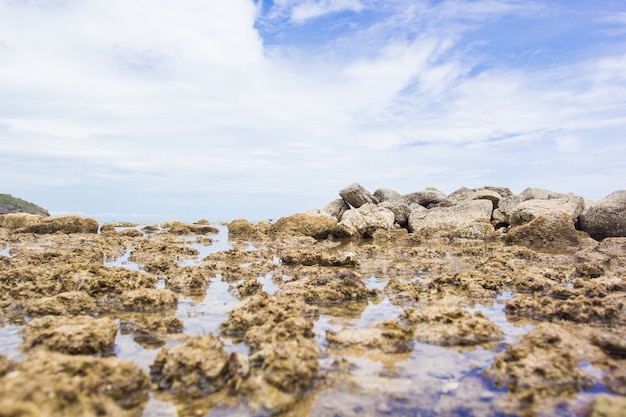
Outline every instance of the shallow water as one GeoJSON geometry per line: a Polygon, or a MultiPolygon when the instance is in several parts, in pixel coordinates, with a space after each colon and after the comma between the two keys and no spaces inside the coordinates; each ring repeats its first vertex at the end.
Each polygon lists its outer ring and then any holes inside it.
{"type": "MultiPolygon", "coordinates": [[[[419,282],[425,285],[437,277],[441,270],[458,272],[471,271],[472,265],[465,259],[455,258],[453,251],[445,251],[440,259],[433,258],[433,267],[400,272],[392,256],[382,256],[362,264],[360,269],[366,288],[380,291],[379,296],[363,300],[350,300],[339,304],[314,306],[320,311],[314,323],[314,339],[321,348],[320,375],[332,375],[333,387],[319,386],[309,392],[302,401],[302,414],[297,409],[288,415],[343,416],[368,416],[397,415],[407,416],[480,415],[501,416],[493,408],[494,401],[506,394],[506,389],[498,389],[482,372],[490,367],[497,355],[535,327],[536,322],[512,318],[504,312],[505,302],[513,297],[513,293],[507,289],[490,298],[463,296],[460,306],[471,312],[481,312],[505,333],[501,341],[474,347],[447,347],[421,342],[415,337],[404,353],[390,353],[358,347],[340,348],[330,345],[326,337],[328,331],[338,332],[344,329],[367,329],[377,322],[398,319],[405,309],[417,307],[424,302],[391,298],[384,292],[395,273],[406,282],[419,282]]],[[[167,312],[184,322],[184,335],[167,335],[163,346],[172,347],[182,343],[185,338],[213,334],[222,338],[227,352],[249,353],[248,347],[220,334],[220,326],[240,304],[237,286],[243,279],[237,279],[236,273],[226,281],[219,273],[212,277],[205,291],[195,295],[179,295],[177,309],[167,312]]],[[[220,232],[209,236],[213,242],[193,236],[184,236],[182,245],[196,250],[198,254],[178,262],[179,267],[201,267],[207,255],[236,248],[242,251],[255,251],[264,249],[258,244],[229,242],[226,225],[215,225],[220,232]]],[[[257,280],[267,294],[274,295],[297,269],[282,268],[279,257],[272,254],[265,267],[271,271],[259,273],[254,269],[261,261],[240,262],[233,261],[238,270],[257,275],[257,280]]],[[[118,330],[114,352],[117,357],[133,361],[147,372],[162,347],[139,343],[133,334],[123,334],[118,330]]],[[[18,361],[24,355],[20,349],[22,338],[20,332],[23,326],[9,323],[6,319],[0,325],[0,353],[18,361]]],[[[152,395],[143,413],[145,417],[178,416],[177,405],[152,395]]],[[[142,267],[129,260],[133,248],[127,248],[121,255],[104,263],[108,267],[121,267],[137,271],[142,267]]],[[[581,393],[565,413],[580,404],[582,408],[593,396],[608,390],[597,383],[591,390],[581,393]]],[[[249,415],[245,408],[212,409],[201,416],[230,416],[249,415]]],[[[357,249],[353,243],[342,243],[329,250],[341,255],[357,249]]],[[[603,372],[586,362],[579,367],[599,380],[603,372]]],[[[155,288],[165,289],[167,278],[159,276],[155,288]]],[[[0,253],[9,257],[18,247],[4,247],[0,253]]],[[[565,256],[557,262],[572,262],[572,256],[565,256]]],[[[134,313],[138,315],[165,314],[161,313],[134,313]]],[[[181,416],[192,415],[182,411],[181,416]]],[[[115,317],[120,328],[120,318],[115,317]]],[[[512,260],[521,264],[524,260],[512,260]]],[[[22,245],[29,248],[35,245],[22,245]]]]}

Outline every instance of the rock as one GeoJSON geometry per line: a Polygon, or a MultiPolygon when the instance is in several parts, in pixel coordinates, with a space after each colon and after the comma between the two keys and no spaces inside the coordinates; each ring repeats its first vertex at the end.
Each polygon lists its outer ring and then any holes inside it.
{"type": "MultiPolygon", "coordinates": [[[[545,323],[540,323],[537,327],[523,337],[521,343],[510,346],[496,357],[490,368],[485,371],[486,375],[494,380],[497,387],[504,387],[508,388],[511,399],[518,402],[518,407],[530,407],[541,404],[550,398],[560,399],[575,395],[584,390],[590,389],[594,384],[594,379],[579,369],[579,364],[582,358],[578,355],[584,354],[585,350],[594,349],[588,343],[573,333],[557,325],[545,323]]],[[[519,412],[515,414],[528,414],[519,412]]]]}
{"type": "Polygon", "coordinates": [[[46,217],[50,216],[49,212],[43,208],[39,206],[8,194],[0,194],[0,215],[11,213],[27,213],[41,216],[46,217]]]}
{"type": "Polygon", "coordinates": [[[414,233],[433,234],[463,227],[475,221],[489,222],[493,208],[491,201],[483,200],[475,200],[462,203],[458,205],[450,207],[438,207],[423,211],[413,211],[409,217],[409,231],[414,233]]]}
{"type": "Polygon", "coordinates": [[[503,227],[508,227],[510,222],[509,217],[507,217],[499,208],[495,208],[492,213],[491,224],[497,229],[503,227]]]}
{"type": "Polygon", "coordinates": [[[505,220],[501,223],[507,225],[511,224],[511,218],[514,212],[517,207],[523,200],[519,195],[511,195],[500,200],[497,210],[500,211],[497,217],[503,216],[505,220]]]}
{"type": "Polygon", "coordinates": [[[550,211],[535,218],[528,223],[513,227],[504,236],[505,241],[509,244],[518,244],[533,247],[560,247],[562,248],[579,245],[582,237],[579,232],[575,229],[573,220],[569,214],[563,211],[550,211]]]}
{"type": "Polygon", "coordinates": [[[178,221],[169,221],[161,223],[161,228],[165,230],[169,233],[176,235],[190,235],[195,234],[199,235],[210,234],[218,233],[220,231],[215,227],[211,226],[208,224],[201,223],[191,224],[185,223],[178,221]]]}
{"type": "Polygon", "coordinates": [[[544,200],[549,199],[560,199],[565,198],[569,195],[545,189],[529,187],[522,191],[519,195],[523,201],[538,199],[544,200]]]}
{"type": "Polygon", "coordinates": [[[437,189],[432,187],[428,187],[423,191],[406,194],[402,197],[405,203],[409,204],[416,203],[425,207],[429,208],[446,200],[447,195],[441,191],[437,189]]]}
{"type": "Polygon", "coordinates": [[[28,350],[42,345],[50,350],[70,354],[103,354],[111,351],[115,343],[115,338],[117,331],[117,327],[114,321],[108,317],[96,318],[89,316],[64,317],[50,316],[31,319],[24,328],[24,345],[28,350]]]}
{"type": "Polygon", "coordinates": [[[411,308],[404,311],[403,318],[409,323],[416,324],[416,335],[420,341],[446,346],[468,346],[497,341],[502,339],[504,332],[479,311],[473,314],[462,308],[434,306],[428,306],[419,310],[411,308]]]}
{"type": "Polygon", "coordinates": [[[98,233],[99,225],[96,220],[89,218],[82,218],[76,215],[60,215],[62,216],[57,216],[42,218],[40,222],[19,229],[15,232],[42,234],[51,234],[59,232],[67,234],[78,233],[98,233]]]}
{"type": "Polygon", "coordinates": [[[266,233],[271,237],[284,236],[302,235],[312,237],[316,239],[325,239],[334,234],[337,227],[337,220],[329,215],[314,215],[300,213],[281,218],[272,225],[266,233]]]}
{"type": "Polygon", "coordinates": [[[597,240],[601,240],[608,237],[626,237],[626,190],[619,190],[610,194],[603,199],[591,205],[581,216],[579,225],[580,229],[587,232],[592,237],[597,240]]]}
{"type": "Polygon", "coordinates": [[[281,258],[282,263],[286,265],[298,265],[311,266],[315,265],[320,266],[354,266],[359,265],[353,253],[334,254],[321,250],[313,250],[306,248],[308,249],[296,249],[288,250],[281,258]]]}
{"type": "Polygon", "coordinates": [[[483,222],[479,221],[477,222],[472,222],[454,230],[447,235],[450,238],[454,240],[462,239],[471,240],[484,240],[491,239],[495,237],[495,231],[494,227],[490,224],[483,222]]]}
{"type": "Polygon", "coordinates": [[[355,208],[359,208],[365,204],[372,203],[377,204],[379,201],[368,191],[364,187],[357,183],[353,183],[341,190],[338,194],[349,204],[355,208]]]}
{"type": "Polygon", "coordinates": [[[225,352],[223,342],[211,334],[190,339],[183,344],[172,348],[163,348],[159,353],[150,369],[150,375],[152,380],[157,386],[159,390],[170,390],[174,392],[184,392],[192,394],[209,394],[224,388],[229,375],[228,363],[229,355],[225,352]]]}
{"type": "Polygon", "coordinates": [[[163,309],[175,308],[177,304],[178,296],[170,290],[154,289],[141,289],[128,291],[121,294],[120,299],[123,309],[129,311],[153,311],[163,309]]]}
{"type": "Polygon", "coordinates": [[[350,210],[344,213],[337,227],[336,236],[341,237],[371,237],[377,229],[382,229],[389,230],[393,228],[395,217],[394,213],[389,209],[368,203],[355,210],[350,210]]]}
{"type": "Polygon", "coordinates": [[[538,217],[551,212],[558,212],[563,211],[569,214],[575,225],[584,208],[584,199],[571,194],[563,198],[539,199],[533,199],[522,201],[515,207],[510,215],[509,219],[512,226],[520,225],[529,222],[538,217]]]}
{"type": "Polygon", "coordinates": [[[42,216],[38,215],[23,213],[12,213],[8,214],[0,215],[0,227],[3,227],[12,230],[27,228],[40,223],[43,218],[42,216]]]}
{"type": "Polygon", "coordinates": [[[264,234],[258,230],[258,228],[246,219],[238,219],[229,223],[228,226],[229,238],[237,239],[256,240],[262,240],[264,234]]]}
{"type": "MultiPolygon", "coordinates": [[[[320,276],[309,279],[303,286],[302,296],[307,303],[336,303],[348,300],[363,300],[368,298],[377,294],[376,290],[369,290],[363,282],[361,276],[348,270],[338,272],[320,276]]],[[[286,287],[290,295],[296,294],[296,291],[289,291],[289,287],[286,287]]]]}
{"type": "Polygon", "coordinates": [[[94,313],[97,308],[93,298],[83,291],[73,291],[69,292],[64,292],[51,297],[45,297],[35,300],[27,306],[26,311],[30,316],[59,315],[77,315],[94,313]]]}
{"type": "Polygon", "coordinates": [[[394,213],[394,221],[403,228],[407,227],[408,223],[408,218],[411,212],[411,208],[406,204],[400,200],[386,200],[378,204],[378,207],[386,208],[394,213]]]}
{"type": "Polygon", "coordinates": [[[494,191],[500,195],[504,198],[513,195],[513,193],[508,187],[492,186],[486,186],[481,188],[494,191]]]}
{"type": "Polygon", "coordinates": [[[338,221],[340,220],[342,216],[346,211],[350,209],[350,207],[345,200],[341,199],[336,199],[331,202],[325,206],[322,210],[326,213],[333,217],[338,221]]]}
{"type": "Polygon", "coordinates": [[[471,197],[472,200],[480,200],[482,199],[491,201],[494,209],[498,208],[500,200],[503,199],[501,195],[495,191],[487,189],[479,189],[475,191],[471,197]]]}
{"type": "Polygon", "coordinates": [[[392,189],[388,188],[379,188],[374,192],[373,196],[377,198],[379,202],[390,201],[400,200],[402,198],[400,194],[396,191],[392,189]]]}
{"type": "Polygon", "coordinates": [[[148,399],[149,377],[134,362],[121,360],[114,357],[94,357],[82,355],[68,355],[38,350],[30,353],[0,380],[0,414],[7,416],[78,416],[129,417],[141,416],[148,399]]]}
{"type": "Polygon", "coordinates": [[[471,200],[474,194],[474,191],[466,187],[461,187],[460,189],[456,190],[447,196],[445,200],[441,204],[441,206],[446,207],[450,207],[458,204],[467,200],[471,200]]]}
{"type": "Polygon", "coordinates": [[[411,350],[410,345],[413,339],[414,331],[410,326],[403,325],[396,320],[388,320],[374,323],[366,329],[359,329],[345,328],[337,332],[330,330],[326,330],[326,339],[331,345],[343,347],[362,349],[368,351],[375,349],[380,350],[386,353],[403,353],[411,350]]]}
{"type": "Polygon", "coordinates": [[[591,404],[585,416],[588,417],[622,417],[626,416],[626,398],[622,397],[611,396],[604,394],[596,397],[591,404]]]}
{"type": "Polygon", "coordinates": [[[597,250],[602,253],[611,256],[623,256],[626,252],[626,238],[619,237],[617,238],[607,238],[603,239],[598,246],[597,250]]]}

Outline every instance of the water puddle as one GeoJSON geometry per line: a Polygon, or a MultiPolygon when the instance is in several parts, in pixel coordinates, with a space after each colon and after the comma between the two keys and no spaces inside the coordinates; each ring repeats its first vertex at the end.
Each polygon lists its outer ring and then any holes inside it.
{"type": "Polygon", "coordinates": [[[135,271],[141,270],[140,266],[136,263],[129,260],[132,252],[132,248],[128,248],[123,255],[111,261],[105,261],[104,264],[105,267],[120,267],[135,271]]]}
{"type": "Polygon", "coordinates": [[[0,354],[4,355],[13,360],[21,360],[24,355],[20,348],[23,341],[21,334],[22,326],[5,325],[4,327],[0,327],[0,354]]]}

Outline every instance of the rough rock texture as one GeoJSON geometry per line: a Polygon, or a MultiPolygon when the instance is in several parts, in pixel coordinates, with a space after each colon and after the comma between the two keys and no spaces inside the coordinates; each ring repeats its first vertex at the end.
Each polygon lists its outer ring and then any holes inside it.
{"type": "Polygon", "coordinates": [[[51,297],[45,297],[35,300],[29,304],[26,308],[27,313],[31,316],[58,315],[73,315],[90,314],[94,313],[97,309],[94,299],[85,292],[81,291],[70,291],[61,293],[51,297]]]}
{"type": "Polygon", "coordinates": [[[626,237],[626,190],[620,190],[612,193],[603,199],[593,204],[583,212],[580,218],[579,226],[581,230],[585,231],[595,239],[600,240],[609,237],[626,237]]]}
{"type": "Polygon", "coordinates": [[[0,413],[4,416],[43,416],[58,417],[73,416],[140,417],[148,400],[148,376],[136,364],[113,357],[100,358],[81,355],[73,356],[37,350],[32,352],[21,362],[14,365],[11,370],[4,375],[0,375],[0,413]]]}
{"type": "Polygon", "coordinates": [[[379,202],[390,201],[400,200],[402,198],[401,194],[394,190],[389,188],[378,188],[373,194],[373,196],[377,198],[379,202]]]}
{"type": "Polygon", "coordinates": [[[373,349],[377,349],[387,353],[403,353],[411,350],[410,345],[414,336],[414,331],[412,327],[404,325],[396,320],[387,320],[374,323],[366,329],[355,329],[345,328],[337,332],[329,330],[326,333],[326,338],[332,347],[348,347],[361,349],[369,351],[373,349]]]}
{"type": "Polygon", "coordinates": [[[440,205],[443,207],[448,207],[456,205],[467,200],[471,200],[474,195],[474,191],[466,187],[462,187],[449,194],[446,198],[440,205]]]}
{"type": "Polygon", "coordinates": [[[13,213],[9,214],[0,215],[0,227],[6,228],[12,230],[20,229],[25,228],[32,226],[41,222],[42,216],[33,214],[21,213],[13,213]]]}
{"type": "Polygon", "coordinates": [[[626,414],[626,398],[622,397],[614,397],[606,395],[602,395],[594,399],[594,400],[586,414],[586,417],[624,417],[626,414]]]}
{"type": "Polygon", "coordinates": [[[408,219],[411,212],[411,208],[407,204],[400,200],[387,200],[378,204],[378,207],[386,208],[394,213],[394,221],[400,226],[405,228],[408,224],[408,219]]]}
{"type": "Polygon", "coordinates": [[[299,234],[312,237],[316,239],[325,239],[334,234],[337,227],[337,223],[336,219],[329,215],[313,215],[300,213],[281,218],[271,225],[266,234],[273,237],[282,236],[291,236],[295,234],[299,234]]]}
{"type": "Polygon", "coordinates": [[[161,350],[150,368],[151,379],[157,386],[159,390],[170,390],[174,392],[186,392],[192,394],[208,394],[224,388],[229,378],[230,371],[228,367],[229,355],[225,352],[223,342],[211,334],[190,339],[183,344],[172,348],[165,348],[161,350]]]}
{"type": "Polygon", "coordinates": [[[350,210],[344,213],[337,227],[336,236],[343,237],[371,237],[377,229],[389,230],[393,228],[395,217],[394,213],[389,209],[368,203],[355,210],[350,210]]]}
{"type": "Polygon", "coordinates": [[[584,199],[571,195],[564,198],[540,199],[534,199],[523,201],[516,206],[510,215],[510,224],[514,226],[527,223],[538,217],[554,211],[563,211],[569,214],[573,222],[576,223],[584,208],[584,199]]]}
{"type": "Polygon", "coordinates": [[[409,217],[409,231],[416,233],[424,233],[428,234],[460,228],[476,221],[483,221],[489,224],[493,207],[491,201],[485,200],[475,200],[462,203],[456,206],[450,207],[433,208],[426,211],[413,211],[409,217]]]}
{"type": "Polygon", "coordinates": [[[447,195],[441,191],[433,187],[429,187],[422,191],[406,194],[402,196],[405,203],[409,204],[416,203],[422,206],[429,208],[446,200],[447,195]]]}
{"type": "Polygon", "coordinates": [[[508,388],[510,393],[507,399],[515,409],[537,406],[541,401],[572,398],[581,391],[589,389],[593,386],[594,379],[579,369],[580,356],[584,355],[586,351],[593,351],[593,346],[558,325],[542,323],[522,338],[522,343],[511,346],[496,357],[490,369],[486,370],[486,374],[493,379],[497,385],[508,388]]]}
{"type": "Polygon", "coordinates": [[[342,216],[346,211],[350,209],[350,207],[346,201],[342,199],[335,199],[326,205],[322,210],[333,217],[338,221],[340,220],[342,216]]]}
{"type": "Polygon", "coordinates": [[[373,203],[375,204],[379,202],[372,194],[361,185],[357,183],[353,183],[344,188],[340,190],[339,195],[349,204],[354,208],[358,208],[364,205],[364,204],[373,203]]]}
{"type": "Polygon", "coordinates": [[[46,234],[51,234],[59,232],[68,234],[75,233],[98,233],[99,225],[96,220],[89,218],[84,218],[74,215],[63,215],[61,216],[57,216],[42,218],[39,222],[22,228],[16,231],[25,233],[46,234]]]}
{"type": "Polygon", "coordinates": [[[178,296],[170,290],[163,289],[141,289],[137,290],[127,291],[120,295],[120,299],[123,310],[134,311],[150,311],[173,308],[177,305],[178,296]]]}
{"type": "Polygon", "coordinates": [[[78,316],[69,318],[54,316],[45,316],[29,320],[24,329],[24,347],[30,349],[39,346],[43,346],[50,350],[71,354],[101,354],[110,351],[114,346],[117,327],[114,321],[106,317],[97,319],[90,316],[78,316]]]}
{"type": "Polygon", "coordinates": [[[480,312],[472,314],[465,309],[435,306],[430,306],[421,310],[409,309],[403,313],[403,318],[408,322],[417,325],[415,332],[419,340],[431,343],[447,346],[465,346],[482,344],[500,340],[503,336],[503,331],[480,312]]]}
{"type": "Polygon", "coordinates": [[[535,199],[543,199],[541,200],[550,199],[558,199],[565,198],[569,195],[541,188],[533,187],[529,187],[522,191],[519,195],[522,199],[524,201],[535,199]]]}
{"type": "Polygon", "coordinates": [[[228,226],[229,238],[236,239],[242,239],[255,241],[256,240],[262,240],[267,237],[265,235],[256,225],[245,219],[236,219],[229,223],[228,226]]]}
{"type": "Polygon", "coordinates": [[[482,199],[491,201],[494,209],[498,208],[500,200],[503,198],[498,192],[488,189],[479,189],[475,191],[471,197],[472,200],[478,200],[482,199]]]}
{"type": "MultiPolygon", "coordinates": [[[[580,232],[575,229],[573,221],[569,213],[561,211],[551,211],[536,217],[528,223],[512,228],[504,237],[505,241],[510,244],[519,244],[529,246],[543,247],[547,246],[564,248],[579,245],[582,237],[580,232]]],[[[559,201],[557,200],[548,200],[551,201],[559,201]]]]}

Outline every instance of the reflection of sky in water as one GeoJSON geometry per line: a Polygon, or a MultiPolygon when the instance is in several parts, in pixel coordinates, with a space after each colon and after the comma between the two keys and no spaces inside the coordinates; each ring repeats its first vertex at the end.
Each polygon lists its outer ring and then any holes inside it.
{"type": "Polygon", "coordinates": [[[4,327],[0,327],[0,354],[7,356],[10,359],[16,360],[20,359],[23,355],[19,348],[22,343],[23,339],[21,335],[22,326],[5,325],[4,327]]]}

